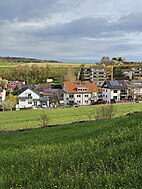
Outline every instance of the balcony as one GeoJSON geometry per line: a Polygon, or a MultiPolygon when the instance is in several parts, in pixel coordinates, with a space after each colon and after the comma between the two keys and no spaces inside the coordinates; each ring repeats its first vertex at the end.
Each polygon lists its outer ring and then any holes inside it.
{"type": "Polygon", "coordinates": [[[29,97],[27,96],[23,97],[19,97],[19,100],[23,100],[32,99],[32,96],[29,97]]]}

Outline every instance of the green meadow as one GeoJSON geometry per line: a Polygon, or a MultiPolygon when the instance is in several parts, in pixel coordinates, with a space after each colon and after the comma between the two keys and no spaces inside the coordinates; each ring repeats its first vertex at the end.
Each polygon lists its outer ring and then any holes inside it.
{"type": "MultiPolygon", "coordinates": [[[[40,127],[40,115],[44,113],[43,112],[47,114],[48,120],[49,125],[58,125],[70,123],[74,122],[83,121],[94,120],[95,118],[90,115],[94,115],[95,109],[99,107],[100,106],[89,106],[87,107],[67,108],[48,109],[46,110],[28,110],[14,111],[10,111],[0,112],[0,130],[5,130],[7,131],[24,129],[29,128],[35,128],[40,127]]],[[[115,117],[119,117],[124,115],[128,112],[135,111],[142,111],[142,104],[140,103],[133,103],[135,104],[129,103],[131,104],[118,104],[114,105],[115,111],[115,117]]]]}
{"type": "MultiPolygon", "coordinates": [[[[61,125],[57,127],[37,128],[32,130],[22,131],[17,131],[5,132],[0,134],[0,147],[1,151],[0,156],[0,188],[5,189],[68,189],[141,189],[142,187],[142,113],[138,113],[131,116],[115,118],[110,120],[86,121],[87,122],[61,125]]],[[[30,128],[33,120],[33,128],[34,126],[34,120],[38,120],[38,111],[22,111],[18,112],[1,112],[4,116],[0,118],[3,123],[6,123],[6,114],[7,116],[7,123],[11,122],[13,126],[20,122],[24,125],[25,122],[30,122],[30,128]]],[[[63,113],[66,112],[65,116],[71,115],[75,118],[73,111],[74,110],[79,113],[84,110],[82,108],[75,109],[61,110],[62,114],[57,115],[58,110],[48,111],[49,115],[53,118],[56,114],[56,120],[59,116],[64,117],[63,113]]],[[[125,111],[128,107],[124,106],[121,110],[125,111]]],[[[83,117],[85,118],[85,108],[83,117]]]]}

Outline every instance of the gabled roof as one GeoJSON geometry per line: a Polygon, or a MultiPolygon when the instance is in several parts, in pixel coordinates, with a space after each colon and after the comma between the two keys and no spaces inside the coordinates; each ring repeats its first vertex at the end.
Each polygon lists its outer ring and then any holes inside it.
{"type": "Polygon", "coordinates": [[[64,82],[64,87],[66,92],[69,93],[89,93],[98,92],[98,89],[96,83],[92,82],[94,83],[88,82],[64,82]],[[87,88],[87,90],[85,91],[80,91],[76,90],[79,88],[87,88]]]}
{"type": "Polygon", "coordinates": [[[37,89],[40,91],[44,91],[42,90],[47,89],[51,86],[48,84],[42,83],[44,84],[39,84],[36,86],[36,90],[37,89]]]}
{"type": "Polygon", "coordinates": [[[123,89],[121,90],[126,89],[128,88],[124,80],[107,80],[107,82],[106,80],[102,86],[102,88],[116,89],[121,89],[119,90],[123,89]]]}
{"type": "Polygon", "coordinates": [[[54,93],[58,92],[59,89],[43,89],[43,92],[48,93],[54,93]]]}
{"type": "Polygon", "coordinates": [[[28,89],[29,89],[36,94],[38,95],[40,95],[33,90],[33,89],[28,86],[26,86],[24,87],[18,91],[18,95],[17,93],[18,96],[22,93],[28,89]]]}

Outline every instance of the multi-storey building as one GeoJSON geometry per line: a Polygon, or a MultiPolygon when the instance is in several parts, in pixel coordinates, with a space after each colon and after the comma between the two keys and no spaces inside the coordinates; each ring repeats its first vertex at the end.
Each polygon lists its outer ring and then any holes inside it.
{"type": "Polygon", "coordinates": [[[132,67],[131,70],[133,74],[133,78],[136,79],[142,78],[142,66],[137,67],[139,66],[135,67],[132,67]]]}
{"type": "Polygon", "coordinates": [[[91,81],[96,83],[98,87],[101,87],[105,80],[106,80],[107,76],[105,67],[95,67],[91,68],[81,68],[81,70],[80,70],[78,78],[80,78],[80,75],[82,75],[82,80],[85,81],[91,81]]]}
{"type": "Polygon", "coordinates": [[[89,105],[93,102],[97,100],[97,97],[98,89],[95,83],[87,82],[65,82],[64,85],[64,104],[67,105],[71,105],[71,106],[76,104],[81,105],[89,105]]]}

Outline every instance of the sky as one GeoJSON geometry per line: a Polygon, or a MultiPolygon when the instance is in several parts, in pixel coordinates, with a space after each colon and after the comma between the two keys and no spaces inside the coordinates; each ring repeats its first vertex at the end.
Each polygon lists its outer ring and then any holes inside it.
{"type": "Polygon", "coordinates": [[[103,56],[107,56],[111,58],[116,57],[124,57],[128,61],[142,61],[142,0],[64,0],[0,0],[0,56],[8,56],[27,57],[68,62],[82,62],[86,63],[92,62],[92,63],[100,61],[103,56]]]}

